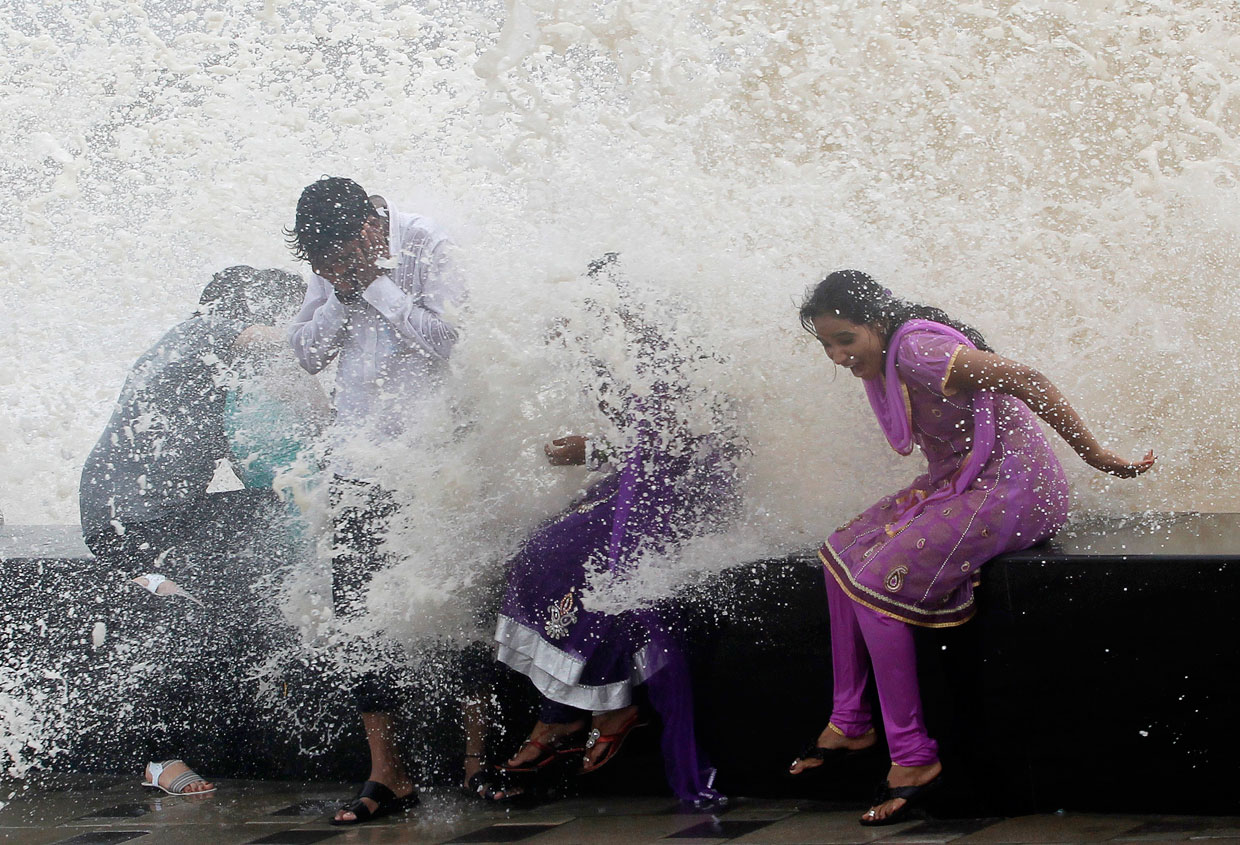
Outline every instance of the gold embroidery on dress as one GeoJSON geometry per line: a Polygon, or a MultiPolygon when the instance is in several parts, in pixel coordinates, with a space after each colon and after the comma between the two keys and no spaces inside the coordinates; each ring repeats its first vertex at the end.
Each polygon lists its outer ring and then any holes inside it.
{"type": "Polygon", "coordinates": [[[903,586],[905,577],[908,573],[907,567],[900,565],[892,569],[887,575],[884,581],[884,585],[887,590],[894,593],[899,591],[903,586]]]}
{"type": "Polygon", "coordinates": [[[573,590],[570,590],[559,602],[548,606],[549,617],[544,627],[547,634],[551,639],[560,639],[568,635],[570,626],[577,622],[577,614],[574,604],[573,590]]]}
{"type": "Polygon", "coordinates": [[[587,502],[576,507],[577,513],[587,513],[599,506],[612,500],[617,495],[618,490],[602,498],[594,501],[587,502]]]}
{"type": "Polygon", "coordinates": [[[950,378],[958,355],[961,350],[967,348],[964,344],[958,344],[949,359],[946,370],[939,387],[940,392],[945,396],[954,394],[957,391],[948,389],[947,383],[950,378]]]}

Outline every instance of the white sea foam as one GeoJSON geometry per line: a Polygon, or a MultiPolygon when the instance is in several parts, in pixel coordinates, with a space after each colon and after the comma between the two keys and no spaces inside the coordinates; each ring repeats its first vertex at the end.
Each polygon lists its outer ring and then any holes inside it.
{"type": "MultiPolygon", "coordinates": [[[[292,267],[281,239],[301,187],[325,173],[345,175],[437,218],[463,246],[471,294],[452,376],[457,409],[432,409],[435,456],[385,451],[388,481],[416,503],[394,541],[408,561],[376,601],[415,631],[438,625],[452,595],[486,581],[523,531],[562,504],[584,482],[579,472],[546,467],[540,444],[593,422],[564,374],[574,363],[543,343],[547,324],[579,296],[584,263],[608,249],[622,252],[634,274],[658,283],[699,315],[680,329],[729,359],[709,377],[740,405],[752,456],[735,551],[693,556],[696,570],[814,545],[833,527],[918,470],[886,449],[857,383],[833,370],[797,326],[794,306],[804,288],[831,267],[865,267],[899,292],[940,306],[983,329],[997,349],[1045,370],[1109,444],[1134,456],[1154,447],[1161,464],[1147,479],[1119,482],[1090,471],[1063,449],[1081,510],[1234,510],[1238,372],[1232,351],[1240,258],[1237,133],[1240,128],[1240,11],[1211,2],[843,3],[548,0],[422,3],[222,0],[206,12],[191,2],[46,4],[16,0],[0,12],[3,148],[0,164],[0,329],[0,507],[9,523],[74,521],[78,471],[134,358],[191,308],[210,273],[234,262],[292,267]],[[472,429],[454,442],[463,407],[472,429]]],[[[642,588],[655,593],[686,577],[683,568],[642,588]]]]}

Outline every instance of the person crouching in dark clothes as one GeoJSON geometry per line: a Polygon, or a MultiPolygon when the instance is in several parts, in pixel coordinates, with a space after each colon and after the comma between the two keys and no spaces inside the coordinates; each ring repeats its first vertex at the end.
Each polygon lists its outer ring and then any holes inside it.
{"type": "MultiPolygon", "coordinates": [[[[241,352],[277,354],[282,331],[274,326],[290,319],[304,295],[305,285],[299,275],[236,265],[215,274],[200,296],[201,310],[169,331],[136,362],[125,382],[108,425],[85,461],[78,494],[84,541],[98,559],[155,596],[179,595],[178,610],[207,599],[207,608],[230,604],[222,559],[274,523],[276,508],[273,490],[257,488],[208,493],[219,460],[233,461],[225,429],[226,398],[238,381],[232,365],[241,352]]],[[[176,707],[171,695],[164,702],[137,701],[139,712],[146,704],[151,712],[139,716],[149,754],[142,784],[173,794],[202,794],[216,788],[176,757],[170,745],[168,710],[176,707]]],[[[151,685],[143,685],[137,698],[158,695],[151,685]]]]}

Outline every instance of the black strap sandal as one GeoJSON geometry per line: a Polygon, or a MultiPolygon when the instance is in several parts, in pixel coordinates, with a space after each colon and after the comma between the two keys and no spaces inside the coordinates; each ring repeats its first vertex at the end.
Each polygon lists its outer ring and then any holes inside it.
{"type": "Polygon", "coordinates": [[[398,798],[387,786],[374,781],[366,781],[355,798],[337,811],[351,812],[356,817],[352,820],[339,820],[333,817],[329,823],[338,826],[348,826],[361,824],[398,812],[404,812],[418,805],[419,799],[415,791],[406,796],[398,798]],[[370,799],[377,804],[376,809],[372,811],[361,799],[370,799]]]}
{"type": "Polygon", "coordinates": [[[484,755],[477,753],[469,753],[462,755],[467,759],[478,759],[480,768],[464,780],[464,784],[460,788],[460,793],[467,797],[485,797],[485,792],[491,776],[489,771],[492,767],[488,764],[484,755]]]}
{"type": "Polygon", "coordinates": [[[534,802],[539,798],[537,773],[511,773],[497,767],[477,773],[469,778],[467,789],[472,790],[471,794],[489,803],[500,804],[524,804],[534,802]]]}
{"type": "Polygon", "coordinates": [[[814,759],[824,762],[831,760],[844,758],[859,752],[842,747],[832,748],[826,748],[813,744],[809,744],[798,753],[796,760],[800,761],[814,759]]]}
{"type": "Polygon", "coordinates": [[[873,802],[874,807],[896,799],[902,799],[906,802],[891,814],[881,819],[875,818],[873,810],[868,811],[859,821],[862,826],[886,826],[908,821],[911,817],[924,818],[925,814],[923,807],[929,797],[942,785],[943,777],[941,772],[934,779],[920,786],[909,786],[891,787],[887,781],[883,781],[873,802]]]}
{"type": "MultiPolygon", "coordinates": [[[[852,749],[842,747],[834,748],[819,747],[816,740],[804,746],[792,763],[808,760],[819,760],[822,764],[849,759],[873,752],[877,747],[877,741],[864,748],[852,749]]],[[[799,778],[828,768],[824,765],[819,765],[795,774],[787,772],[787,776],[793,778],[799,778]]],[[[870,731],[866,735],[874,733],[870,731]]]]}
{"type": "Polygon", "coordinates": [[[487,800],[494,787],[494,773],[485,767],[469,777],[462,788],[462,794],[471,797],[479,797],[487,800]]]}

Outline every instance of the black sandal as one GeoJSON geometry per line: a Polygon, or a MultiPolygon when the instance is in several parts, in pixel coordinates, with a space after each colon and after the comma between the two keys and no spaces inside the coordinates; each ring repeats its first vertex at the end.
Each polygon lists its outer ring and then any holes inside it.
{"type": "Polygon", "coordinates": [[[927,802],[927,797],[937,790],[942,785],[943,777],[942,772],[928,783],[918,786],[891,787],[888,781],[884,781],[871,805],[877,806],[895,799],[902,799],[906,802],[884,819],[868,818],[874,811],[868,811],[858,822],[864,826],[883,826],[897,824],[908,820],[912,816],[924,819],[925,813],[921,806],[927,802]]]}
{"type": "Polygon", "coordinates": [[[338,826],[348,826],[362,824],[394,813],[407,811],[420,803],[416,791],[406,796],[398,798],[392,790],[380,783],[368,780],[362,786],[357,796],[349,803],[337,810],[354,813],[354,820],[339,820],[333,817],[329,823],[338,826]],[[370,810],[362,799],[369,799],[377,803],[376,810],[370,810]]]}
{"type": "Polygon", "coordinates": [[[496,772],[494,770],[488,771],[484,769],[475,773],[468,778],[461,790],[462,794],[471,798],[477,798],[489,802],[495,800],[494,795],[501,790],[497,782],[496,772]]]}
{"type": "MultiPolygon", "coordinates": [[[[852,758],[870,753],[877,748],[877,741],[863,748],[857,749],[851,749],[843,747],[829,748],[818,746],[816,740],[804,747],[794,760],[793,763],[814,759],[819,760],[823,765],[816,766],[794,774],[790,771],[786,772],[787,777],[798,778],[817,771],[820,773],[827,768],[826,763],[852,758]]],[[[862,736],[874,734],[873,730],[862,736]]]]}
{"type": "Polygon", "coordinates": [[[472,790],[471,794],[488,803],[500,804],[535,802],[539,794],[537,788],[538,780],[534,774],[526,773],[510,773],[500,768],[496,767],[476,773],[468,780],[468,789],[472,790]]]}
{"type": "Polygon", "coordinates": [[[491,775],[492,767],[487,762],[483,754],[468,754],[462,755],[467,759],[477,759],[479,763],[479,769],[466,778],[459,791],[463,795],[467,797],[486,797],[486,790],[491,782],[491,775]]]}

